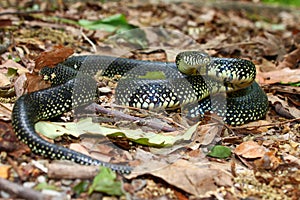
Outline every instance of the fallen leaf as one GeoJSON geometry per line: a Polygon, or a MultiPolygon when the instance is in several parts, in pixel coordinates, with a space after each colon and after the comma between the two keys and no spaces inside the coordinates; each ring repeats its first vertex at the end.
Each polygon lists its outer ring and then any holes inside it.
{"type": "Polygon", "coordinates": [[[281,99],[277,96],[271,95],[268,94],[268,100],[275,106],[276,112],[277,112],[281,115],[288,118],[299,118],[300,116],[300,110],[293,106],[290,106],[287,101],[285,101],[281,99]]]}
{"type": "Polygon", "coordinates": [[[285,55],[283,60],[279,62],[279,63],[277,67],[278,69],[279,67],[279,69],[288,67],[289,68],[295,68],[298,64],[300,61],[300,45],[298,48],[288,54],[285,55]]]}
{"type": "Polygon", "coordinates": [[[207,155],[215,158],[219,158],[222,159],[227,158],[231,155],[231,151],[230,148],[229,148],[225,146],[219,145],[215,145],[207,155]]]}
{"type": "Polygon", "coordinates": [[[215,141],[219,139],[217,138],[220,138],[220,134],[221,132],[220,127],[211,125],[212,124],[206,124],[208,125],[203,125],[198,127],[197,132],[197,137],[200,137],[197,140],[197,141],[199,144],[200,145],[208,145],[216,143],[215,141]]]}
{"type": "Polygon", "coordinates": [[[148,146],[159,147],[163,147],[170,146],[181,141],[190,140],[196,129],[198,125],[198,123],[192,126],[181,134],[177,134],[174,136],[169,133],[167,135],[159,134],[152,132],[145,132],[139,129],[136,130],[124,129],[108,128],[92,122],[92,118],[88,118],[75,122],[62,123],[58,122],[49,122],[41,121],[35,124],[35,129],[40,133],[41,133],[47,137],[51,138],[55,138],[64,134],[69,134],[78,137],[83,134],[98,134],[106,136],[117,137],[125,137],[134,142],[140,144],[148,146]]]}
{"type": "Polygon", "coordinates": [[[232,178],[231,174],[220,168],[209,164],[201,164],[197,165],[182,159],[180,159],[175,162],[163,168],[160,168],[157,170],[147,173],[162,179],[168,183],[186,192],[197,196],[206,194],[208,192],[217,190],[217,188],[224,186],[224,187],[229,186],[229,187],[233,185],[232,178]]]}
{"type": "Polygon", "coordinates": [[[286,84],[291,83],[295,83],[300,82],[300,68],[298,69],[292,69],[285,67],[285,68],[278,70],[267,72],[261,72],[260,75],[261,79],[262,77],[261,83],[268,84],[281,83],[286,84]]]}
{"type": "Polygon", "coordinates": [[[117,179],[117,177],[116,173],[111,170],[111,169],[103,167],[100,167],[100,170],[93,180],[93,181],[90,187],[89,186],[88,194],[90,194],[94,192],[100,192],[115,196],[120,196],[123,194],[122,187],[122,183],[121,181],[117,179]]]}
{"type": "Polygon", "coordinates": [[[269,56],[277,56],[277,59],[275,60],[279,61],[282,60],[283,57],[286,53],[285,48],[281,39],[281,38],[278,37],[270,33],[266,32],[264,32],[264,37],[258,36],[253,40],[261,45],[264,52],[264,55],[269,56]]]}
{"type": "Polygon", "coordinates": [[[0,177],[6,179],[9,177],[9,171],[11,168],[11,166],[9,165],[1,165],[0,168],[0,177]]]}
{"type": "Polygon", "coordinates": [[[260,133],[269,131],[267,130],[273,126],[268,124],[270,124],[270,122],[266,120],[259,120],[257,121],[250,122],[248,123],[238,127],[239,128],[244,128],[248,130],[251,130],[252,133],[254,133],[254,131],[258,131],[260,133]],[[268,125],[270,126],[267,126],[268,125]]]}
{"type": "Polygon", "coordinates": [[[53,66],[59,63],[64,61],[67,58],[74,53],[74,52],[72,48],[59,45],[60,46],[55,46],[52,51],[42,52],[35,60],[36,64],[35,69],[39,70],[44,67],[47,66],[53,66]]]}
{"type": "Polygon", "coordinates": [[[25,73],[27,74],[22,74],[22,75],[18,77],[14,84],[16,95],[18,97],[25,93],[30,92],[38,91],[39,90],[50,87],[50,84],[44,81],[43,81],[42,77],[34,73],[35,74],[25,73]]]}
{"type": "Polygon", "coordinates": [[[52,85],[51,84],[45,81],[42,80],[44,79],[40,76],[36,74],[34,74],[26,73],[26,77],[27,79],[25,87],[26,86],[25,90],[26,89],[28,93],[29,93],[40,90],[47,88],[48,88],[52,85]]]}
{"type": "Polygon", "coordinates": [[[0,27],[3,28],[9,26],[13,25],[12,24],[12,20],[10,19],[0,19],[0,27]]]}
{"type": "Polygon", "coordinates": [[[258,142],[250,141],[246,141],[237,146],[235,150],[234,149],[234,153],[245,158],[259,158],[263,157],[266,151],[266,149],[262,146],[257,143],[258,142]]]}
{"type": "Polygon", "coordinates": [[[275,170],[279,165],[282,162],[281,159],[277,158],[275,154],[277,153],[274,151],[268,151],[270,152],[266,152],[260,159],[254,161],[254,164],[257,168],[262,169],[270,169],[275,170]]]}
{"type": "Polygon", "coordinates": [[[15,69],[16,69],[18,74],[21,75],[25,73],[29,72],[27,69],[18,63],[10,59],[8,60],[4,63],[1,66],[0,64],[0,69],[6,69],[6,70],[10,68],[15,69]]]}
{"type": "Polygon", "coordinates": [[[11,83],[9,78],[5,75],[1,73],[0,74],[0,87],[4,87],[10,85],[10,83],[11,83]]]}
{"type": "Polygon", "coordinates": [[[13,109],[12,104],[8,103],[0,103],[0,119],[4,121],[10,121],[11,119],[12,109],[12,107],[13,109]]]}

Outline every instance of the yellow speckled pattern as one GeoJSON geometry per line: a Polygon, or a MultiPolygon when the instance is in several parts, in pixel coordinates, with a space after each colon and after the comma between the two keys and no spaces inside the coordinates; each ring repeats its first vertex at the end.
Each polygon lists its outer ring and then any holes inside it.
{"type": "Polygon", "coordinates": [[[202,115],[207,111],[215,112],[222,116],[225,122],[234,126],[258,119],[264,116],[268,107],[267,97],[257,83],[253,82],[255,75],[255,67],[251,61],[239,59],[208,58],[204,54],[190,53],[179,54],[176,62],[192,73],[196,71],[201,73],[194,75],[185,75],[178,71],[175,63],[142,61],[104,56],[82,56],[72,57],[53,68],[45,68],[40,71],[45,78],[53,83],[53,87],[21,96],[16,102],[12,114],[12,124],[19,139],[29,146],[34,153],[53,159],[67,159],[82,164],[105,166],[122,173],[131,173],[131,167],[103,162],[80,153],[48,142],[42,139],[34,130],[34,124],[40,120],[52,118],[81,105],[89,104],[95,99],[97,86],[92,76],[101,71],[103,76],[123,75],[116,89],[116,100],[121,104],[147,109],[160,108],[170,108],[183,105],[188,105],[194,102],[199,102],[197,106],[189,109],[189,115],[193,117],[202,115]],[[151,80],[143,78],[148,71],[152,72],[159,71],[164,72],[165,80],[151,80]],[[211,95],[215,99],[224,98],[219,92],[230,92],[226,98],[226,104],[211,103],[211,95]]]}

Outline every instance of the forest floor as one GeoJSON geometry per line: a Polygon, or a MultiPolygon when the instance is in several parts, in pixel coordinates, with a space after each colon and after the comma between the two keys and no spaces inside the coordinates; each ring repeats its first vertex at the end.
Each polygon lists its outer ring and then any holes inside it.
{"type": "Polygon", "coordinates": [[[269,5],[256,1],[204,1],[200,4],[196,1],[176,2],[151,1],[147,2],[135,0],[131,1],[31,1],[27,0],[15,1],[0,2],[0,151],[0,198],[51,199],[203,199],[298,199],[300,195],[300,16],[300,8],[269,5]],[[265,118],[240,126],[224,125],[216,115],[208,115],[199,123],[186,118],[179,112],[157,112],[118,106],[114,104],[114,92],[117,84],[115,79],[99,78],[100,94],[97,102],[109,109],[121,111],[92,117],[100,122],[93,123],[90,117],[73,122],[73,113],[69,112],[58,118],[45,122],[39,122],[36,127],[38,132],[52,138],[47,140],[87,154],[105,162],[124,163],[134,167],[134,171],[128,175],[123,175],[95,166],[83,166],[61,161],[52,161],[31,153],[29,148],[17,140],[11,124],[11,114],[15,99],[25,92],[31,92],[50,86],[37,74],[42,67],[55,65],[71,55],[82,55],[97,54],[146,60],[173,61],[176,54],[184,50],[200,50],[214,57],[230,57],[250,60],[256,65],[256,80],[266,93],[269,101],[269,108],[265,118]],[[141,123],[142,118],[147,120],[154,126],[150,127],[141,123]],[[124,119],[124,115],[135,116],[134,120],[128,118],[124,119]],[[167,126],[168,131],[158,127],[167,126]],[[67,129],[68,125],[78,127],[67,129]]]}

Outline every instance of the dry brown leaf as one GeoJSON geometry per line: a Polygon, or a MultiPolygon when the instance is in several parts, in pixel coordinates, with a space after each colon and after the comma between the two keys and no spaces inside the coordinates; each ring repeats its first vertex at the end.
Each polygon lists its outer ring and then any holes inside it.
{"type": "Polygon", "coordinates": [[[26,81],[25,88],[29,93],[32,92],[36,91],[50,87],[50,83],[48,83],[44,81],[43,80],[41,76],[34,74],[26,73],[26,81]]]}
{"type": "Polygon", "coordinates": [[[39,70],[40,69],[46,66],[53,66],[61,62],[62,62],[68,57],[74,53],[73,49],[69,47],[59,46],[55,46],[54,49],[48,52],[44,52],[39,55],[36,59],[36,65],[35,69],[39,70]]]}
{"type": "Polygon", "coordinates": [[[234,153],[245,158],[261,158],[266,153],[266,149],[262,146],[257,143],[258,142],[251,141],[247,141],[242,143],[238,146],[236,148],[234,151],[234,153]]]}
{"type": "Polygon", "coordinates": [[[212,124],[206,124],[208,125],[199,126],[197,129],[197,134],[199,138],[198,140],[197,138],[197,143],[199,143],[199,145],[208,145],[214,143],[214,142],[219,135],[220,135],[221,131],[218,126],[210,125],[212,124]]]}
{"type": "Polygon", "coordinates": [[[28,70],[18,63],[14,62],[15,61],[8,59],[10,60],[8,60],[4,63],[1,65],[0,66],[1,71],[3,68],[5,71],[6,72],[8,68],[12,68],[17,70],[17,72],[19,75],[29,72],[28,70]]]}
{"type": "Polygon", "coordinates": [[[277,67],[277,68],[281,69],[282,68],[288,67],[289,68],[295,68],[300,61],[300,47],[298,47],[298,48],[288,54],[284,56],[284,59],[280,62],[279,63],[277,67]]]}
{"type": "Polygon", "coordinates": [[[12,104],[6,103],[8,104],[2,103],[0,103],[0,119],[4,121],[8,121],[11,120],[12,106],[12,104]]]}
{"type": "Polygon", "coordinates": [[[274,170],[278,167],[281,162],[281,159],[277,158],[275,154],[277,153],[275,151],[265,152],[264,156],[259,159],[254,161],[254,166],[255,164],[256,168],[263,169],[270,169],[274,170]]]}
{"type": "Polygon", "coordinates": [[[262,58],[261,63],[262,64],[256,64],[256,68],[257,74],[258,75],[262,72],[268,72],[276,70],[276,66],[274,62],[272,61],[270,61],[264,58],[262,58]]]}
{"type": "Polygon", "coordinates": [[[1,72],[0,75],[0,87],[4,87],[10,85],[10,83],[11,83],[9,78],[3,74],[1,72]]]}
{"type": "Polygon", "coordinates": [[[254,41],[260,44],[261,44],[265,56],[277,56],[277,61],[280,61],[286,53],[285,48],[281,39],[278,37],[270,33],[266,32],[264,32],[265,37],[257,36],[259,37],[254,38],[254,41]]]}
{"type": "Polygon", "coordinates": [[[283,83],[296,83],[300,81],[300,68],[298,69],[283,68],[283,69],[267,72],[262,72],[259,74],[261,78],[260,79],[260,83],[266,84],[283,83]]]}
{"type": "Polygon", "coordinates": [[[290,106],[287,101],[285,101],[281,99],[277,96],[271,95],[268,94],[268,99],[273,105],[280,104],[284,110],[285,109],[288,113],[288,114],[295,118],[299,118],[300,116],[300,110],[295,107],[290,106]]]}
{"type": "Polygon", "coordinates": [[[87,149],[80,144],[76,143],[71,143],[69,147],[71,149],[75,151],[81,152],[82,153],[86,155],[89,155],[90,157],[90,155],[87,149]]]}
{"type": "Polygon", "coordinates": [[[9,171],[11,168],[11,166],[9,165],[4,165],[0,166],[0,177],[3,178],[7,179],[9,176],[9,171]]]}
{"type": "Polygon", "coordinates": [[[228,36],[226,34],[222,33],[220,34],[207,42],[207,43],[200,45],[201,49],[210,49],[215,48],[219,49],[219,48],[223,47],[224,43],[224,42],[227,38],[228,36]]]}
{"type": "Polygon", "coordinates": [[[259,132],[267,132],[268,130],[268,129],[272,127],[272,125],[268,126],[265,126],[271,123],[265,120],[257,120],[259,121],[254,121],[243,125],[238,128],[245,128],[249,130],[257,130],[259,132]]]}
{"type": "Polygon", "coordinates": [[[253,28],[255,27],[253,26],[255,26],[253,22],[248,19],[245,18],[238,15],[234,12],[229,12],[228,14],[230,18],[231,22],[235,23],[238,27],[253,28]]]}
{"type": "Polygon", "coordinates": [[[233,186],[232,177],[229,173],[222,169],[214,167],[209,164],[200,165],[198,166],[192,163],[182,159],[176,160],[176,162],[165,167],[148,173],[152,175],[160,178],[172,185],[176,187],[181,189],[186,192],[197,196],[206,194],[207,192],[214,191],[218,188],[222,186],[233,186]]]}
{"type": "Polygon", "coordinates": [[[208,11],[204,13],[199,15],[197,19],[196,20],[200,23],[205,23],[213,21],[214,18],[216,14],[216,11],[214,10],[208,9],[210,10],[206,10],[208,11]]]}
{"type": "Polygon", "coordinates": [[[10,19],[0,19],[0,26],[1,28],[9,26],[13,25],[12,24],[12,20],[10,19]]]}

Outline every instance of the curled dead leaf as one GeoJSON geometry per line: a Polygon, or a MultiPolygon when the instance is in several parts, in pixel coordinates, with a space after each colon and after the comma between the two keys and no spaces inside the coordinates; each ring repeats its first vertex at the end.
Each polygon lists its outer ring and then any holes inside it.
{"type": "Polygon", "coordinates": [[[278,167],[281,162],[281,159],[277,158],[275,154],[277,153],[274,151],[268,151],[270,152],[266,152],[260,159],[254,161],[254,166],[255,164],[256,168],[263,169],[270,169],[274,170],[278,167]]]}
{"type": "Polygon", "coordinates": [[[278,64],[277,68],[284,68],[286,67],[291,68],[295,68],[300,61],[300,45],[298,48],[288,54],[285,55],[283,60],[278,64]]]}
{"type": "Polygon", "coordinates": [[[282,58],[286,53],[285,48],[281,39],[277,36],[273,34],[266,32],[264,32],[264,37],[260,36],[257,37],[253,40],[256,42],[261,45],[264,52],[264,55],[269,56],[277,56],[277,60],[282,60],[282,58]]]}
{"type": "Polygon", "coordinates": [[[10,170],[12,166],[8,165],[1,165],[0,168],[0,177],[6,179],[9,177],[9,170],[10,170]]]}
{"type": "Polygon", "coordinates": [[[147,173],[160,178],[164,180],[170,184],[176,187],[181,189],[186,192],[197,196],[206,194],[209,192],[214,191],[218,188],[222,186],[232,186],[233,184],[232,178],[231,174],[220,168],[214,167],[208,164],[203,164],[199,166],[185,160],[180,159],[166,167],[147,173]]]}
{"type": "Polygon", "coordinates": [[[277,96],[272,95],[268,94],[268,99],[275,107],[276,112],[280,115],[287,118],[299,118],[300,116],[300,110],[293,106],[291,106],[285,101],[281,99],[277,96]]]}
{"type": "Polygon", "coordinates": [[[238,146],[236,148],[234,151],[235,154],[241,156],[245,158],[260,158],[264,156],[266,152],[266,149],[262,146],[257,143],[258,142],[251,141],[247,141],[242,143],[238,146]]]}
{"type": "Polygon", "coordinates": [[[4,87],[10,85],[10,79],[6,76],[4,74],[0,73],[0,87],[4,87]]]}
{"type": "Polygon", "coordinates": [[[18,74],[21,75],[25,73],[29,72],[28,69],[27,69],[18,63],[12,60],[7,60],[6,62],[1,65],[0,64],[0,69],[5,69],[7,70],[9,68],[16,69],[18,74]]]}
{"type": "Polygon", "coordinates": [[[60,45],[59,46],[55,46],[53,50],[46,52],[41,53],[35,60],[36,61],[36,65],[35,69],[39,70],[40,69],[46,66],[53,66],[59,63],[64,61],[67,58],[74,53],[73,49],[69,47],[65,47],[60,45]]]}
{"type": "Polygon", "coordinates": [[[300,69],[292,69],[285,67],[285,68],[278,70],[267,72],[261,72],[260,75],[260,83],[268,84],[281,83],[295,83],[300,82],[300,69]]]}

